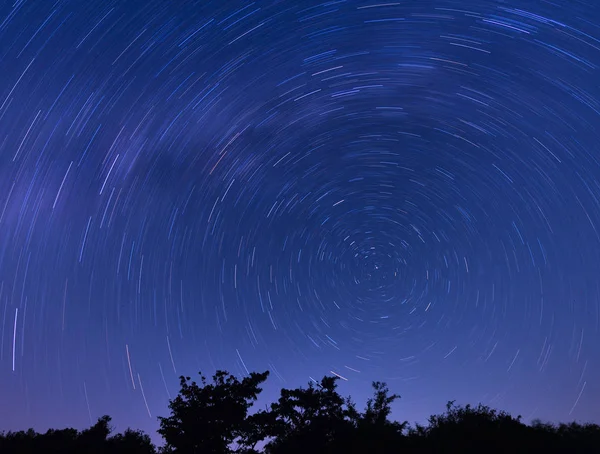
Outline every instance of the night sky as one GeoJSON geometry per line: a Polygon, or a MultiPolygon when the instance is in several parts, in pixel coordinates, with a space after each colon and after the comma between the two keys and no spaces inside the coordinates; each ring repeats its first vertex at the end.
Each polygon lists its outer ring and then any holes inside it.
{"type": "Polygon", "coordinates": [[[295,387],[329,373],[341,376],[340,391],[363,403],[372,380],[384,380],[402,397],[394,416],[413,421],[442,410],[447,400],[488,404],[531,419],[600,421],[600,25],[600,5],[595,1],[456,0],[388,2],[352,1],[69,1],[15,0],[0,5],[0,428],[85,426],[107,412],[119,429],[129,425],[152,432],[178,389],[178,375],[226,369],[241,377],[249,371],[272,371],[262,401],[274,398],[281,387],[295,387]]]}

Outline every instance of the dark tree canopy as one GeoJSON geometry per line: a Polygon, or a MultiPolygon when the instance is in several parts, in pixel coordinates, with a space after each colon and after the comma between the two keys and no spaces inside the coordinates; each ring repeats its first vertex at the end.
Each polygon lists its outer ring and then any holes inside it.
{"type": "Polygon", "coordinates": [[[111,418],[105,415],[98,419],[96,423],[87,429],[80,431],[70,428],[59,430],[51,429],[44,433],[38,433],[31,429],[27,431],[1,433],[0,438],[0,454],[7,454],[88,454],[156,454],[156,449],[148,435],[136,430],[128,429],[121,434],[112,435],[111,418]]]}
{"type": "Polygon", "coordinates": [[[253,448],[250,432],[253,428],[252,422],[248,417],[248,412],[261,390],[259,386],[268,378],[268,372],[254,373],[240,380],[224,371],[217,371],[213,377],[213,383],[208,384],[204,376],[200,375],[200,384],[187,377],[180,377],[181,389],[178,396],[168,404],[172,414],[167,417],[159,417],[160,425],[159,434],[164,437],[167,448],[174,452],[197,453],[203,452],[220,453],[232,452],[231,445],[237,441],[241,449],[253,448]]]}
{"type": "Polygon", "coordinates": [[[445,412],[430,417],[425,425],[418,424],[412,426],[391,419],[392,406],[401,396],[392,393],[384,382],[373,382],[373,394],[361,412],[350,398],[341,396],[337,388],[338,378],[325,376],[321,380],[296,389],[282,389],[278,400],[258,411],[252,408],[269,373],[252,373],[242,379],[223,371],[217,371],[209,384],[202,374],[198,383],[187,377],[181,377],[179,394],[169,404],[170,416],[159,417],[160,428],[158,432],[164,438],[164,446],[157,449],[147,434],[131,429],[112,435],[111,417],[103,416],[92,426],[82,431],[69,428],[38,433],[32,430],[0,434],[0,454],[24,454],[33,453],[56,454],[252,454],[263,452],[267,454],[326,454],[461,453],[465,454],[494,453],[563,453],[600,454],[600,427],[595,424],[567,423],[554,424],[535,421],[529,425],[505,412],[482,405],[461,406],[449,401],[445,412]]]}
{"type": "Polygon", "coordinates": [[[271,433],[274,440],[267,444],[267,453],[299,453],[306,452],[313,446],[317,445],[329,449],[348,430],[349,420],[349,412],[344,399],[337,393],[336,386],[337,377],[325,377],[316,386],[311,382],[306,389],[300,388],[292,390],[282,389],[281,396],[277,402],[271,405],[271,411],[275,419],[271,433]]]}

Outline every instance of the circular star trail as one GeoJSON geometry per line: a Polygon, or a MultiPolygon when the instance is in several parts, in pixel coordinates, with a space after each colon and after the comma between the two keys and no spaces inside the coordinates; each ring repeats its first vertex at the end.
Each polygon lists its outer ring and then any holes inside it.
{"type": "Polygon", "coordinates": [[[495,405],[528,418],[597,420],[600,416],[592,403],[600,394],[599,330],[600,208],[599,118],[600,10],[593,2],[497,1],[366,2],[361,1],[85,2],[20,0],[0,6],[0,312],[0,399],[13,410],[0,418],[4,428],[81,426],[107,412],[120,424],[152,430],[177,388],[177,375],[226,369],[241,375],[255,369],[272,371],[266,394],[330,373],[343,377],[341,391],[363,400],[371,380],[385,380],[403,396],[396,416],[413,421],[441,409],[447,400],[495,405]]]}

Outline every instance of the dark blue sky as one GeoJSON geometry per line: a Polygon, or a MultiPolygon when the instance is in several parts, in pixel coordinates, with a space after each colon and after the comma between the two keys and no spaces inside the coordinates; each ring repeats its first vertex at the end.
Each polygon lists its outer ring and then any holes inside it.
{"type": "Polygon", "coordinates": [[[341,391],[362,403],[373,379],[384,380],[402,396],[395,416],[413,421],[442,410],[446,400],[489,404],[529,418],[600,421],[597,403],[600,399],[600,138],[600,7],[593,1],[334,1],[323,3],[308,1],[17,1],[0,4],[0,427],[7,429],[83,426],[107,412],[118,425],[152,430],[178,388],[178,377],[223,368],[242,376],[249,370],[272,371],[264,398],[332,372],[343,377],[341,391]]]}

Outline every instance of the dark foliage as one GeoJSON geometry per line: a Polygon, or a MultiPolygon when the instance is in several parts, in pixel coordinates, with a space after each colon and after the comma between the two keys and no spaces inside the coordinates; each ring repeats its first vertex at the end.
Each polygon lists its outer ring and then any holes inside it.
{"type": "Polygon", "coordinates": [[[393,403],[401,397],[391,393],[385,383],[373,382],[373,397],[368,400],[364,411],[359,411],[349,397],[344,398],[337,392],[337,377],[324,377],[320,382],[310,383],[306,388],[282,389],[279,399],[263,410],[253,411],[252,406],[261,391],[260,385],[268,378],[268,372],[251,374],[241,380],[223,371],[217,371],[210,384],[201,374],[199,384],[186,377],[181,377],[179,394],[169,404],[170,416],[159,418],[160,432],[166,444],[157,450],[147,434],[129,429],[120,434],[111,435],[110,417],[104,416],[88,429],[78,431],[74,429],[50,430],[42,434],[32,430],[0,434],[0,453],[97,454],[252,454],[262,452],[266,454],[405,453],[579,453],[585,454],[600,453],[600,427],[595,424],[553,424],[536,421],[529,425],[522,423],[521,418],[484,406],[458,406],[450,401],[444,413],[430,417],[427,424],[410,427],[408,423],[390,420],[393,403]]]}
{"type": "Polygon", "coordinates": [[[272,440],[266,445],[266,451],[273,454],[284,453],[304,453],[310,451],[314,446],[318,446],[325,451],[331,451],[337,441],[350,431],[351,420],[349,416],[349,411],[344,399],[336,392],[336,377],[324,377],[318,385],[310,383],[307,389],[300,388],[292,390],[282,389],[281,396],[277,402],[271,405],[271,410],[274,420],[270,433],[272,440]]]}
{"type": "Polygon", "coordinates": [[[0,454],[27,454],[31,453],[52,454],[156,454],[156,449],[149,436],[141,432],[128,429],[123,433],[111,436],[112,429],[110,425],[111,418],[103,415],[93,426],[80,432],[71,428],[59,430],[51,429],[44,433],[37,433],[32,429],[26,431],[1,433],[0,438],[0,454]]]}
{"type": "Polygon", "coordinates": [[[207,384],[206,378],[200,374],[201,385],[187,377],[180,377],[180,391],[178,396],[169,403],[170,417],[159,417],[160,425],[159,433],[165,439],[167,451],[178,453],[193,453],[208,452],[212,453],[245,452],[253,449],[261,434],[255,432],[257,425],[254,421],[262,415],[249,416],[248,411],[261,391],[259,385],[267,379],[268,372],[251,374],[240,381],[234,376],[222,371],[217,371],[213,378],[213,384],[207,384]],[[234,443],[239,447],[233,452],[231,447],[234,443]]]}

